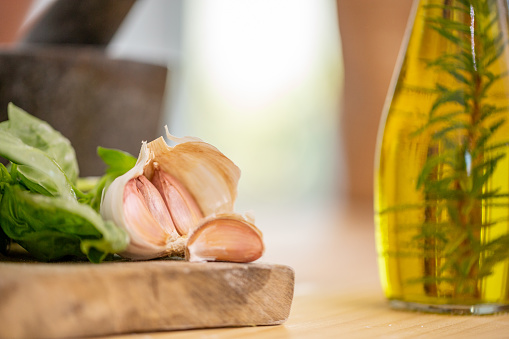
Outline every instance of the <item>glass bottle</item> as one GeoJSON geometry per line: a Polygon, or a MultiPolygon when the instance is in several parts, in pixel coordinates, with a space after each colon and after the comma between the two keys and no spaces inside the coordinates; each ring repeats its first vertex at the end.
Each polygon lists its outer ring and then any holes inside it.
{"type": "Polygon", "coordinates": [[[415,2],[412,21],[407,34],[402,56],[389,93],[380,126],[375,167],[375,217],[378,258],[382,285],[391,307],[442,313],[487,314],[509,310],[509,61],[508,7],[506,0],[421,0],[415,2]]]}

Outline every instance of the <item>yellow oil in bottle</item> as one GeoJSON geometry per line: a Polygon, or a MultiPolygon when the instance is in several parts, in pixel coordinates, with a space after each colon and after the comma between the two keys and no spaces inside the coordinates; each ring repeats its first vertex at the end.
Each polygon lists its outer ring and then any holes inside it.
{"type": "MultiPolygon", "coordinates": [[[[386,295],[390,300],[427,305],[476,305],[497,304],[502,308],[488,309],[485,314],[499,311],[509,304],[509,80],[508,72],[509,54],[507,30],[507,5],[506,1],[474,0],[467,1],[447,0],[420,0],[415,11],[415,17],[399,72],[385,110],[378,142],[375,184],[375,211],[376,235],[381,281],[386,295]]],[[[470,308],[464,313],[472,313],[470,308]]]]}

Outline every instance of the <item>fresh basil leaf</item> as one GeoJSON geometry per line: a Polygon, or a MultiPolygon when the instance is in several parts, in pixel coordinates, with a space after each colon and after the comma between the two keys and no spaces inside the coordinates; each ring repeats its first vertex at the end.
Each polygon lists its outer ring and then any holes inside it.
{"type": "MultiPolygon", "coordinates": [[[[0,189],[2,183],[12,183],[12,179],[8,169],[1,163],[0,164],[0,189]]],[[[0,199],[1,197],[1,188],[0,190],[0,199]]]]}
{"type": "Polygon", "coordinates": [[[76,189],[85,194],[90,191],[94,189],[100,179],[100,177],[96,176],[91,176],[89,177],[82,177],[78,178],[76,185],[76,189]]]}
{"type": "Polygon", "coordinates": [[[37,168],[29,166],[23,165],[16,165],[16,176],[30,191],[48,196],[55,196],[59,195],[58,187],[55,184],[51,177],[50,177],[44,172],[37,168]]]}
{"type": "Polygon", "coordinates": [[[79,171],[75,151],[69,140],[60,133],[52,128],[48,123],[33,116],[11,103],[8,104],[8,116],[9,120],[0,123],[0,131],[6,131],[20,139],[27,145],[38,149],[44,152],[58,164],[66,175],[71,183],[75,183],[79,175],[79,171]]]}
{"type": "Polygon", "coordinates": [[[0,155],[9,160],[15,164],[22,165],[22,174],[19,179],[28,187],[35,185],[42,187],[51,194],[71,199],[75,199],[75,195],[71,184],[66,175],[58,164],[49,156],[45,152],[26,144],[20,139],[6,130],[0,132],[0,155]]]}
{"type": "Polygon", "coordinates": [[[118,227],[111,221],[104,221],[103,226],[103,237],[98,239],[85,239],[81,241],[81,251],[87,254],[88,259],[92,262],[100,262],[110,255],[121,252],[126,249],[129,242],[129,236],[124,230],[118,227]]]}
{"type": "Polygon", "coordinates": [[[16,185],[4,185],[3,194],[0,204],[0,214],[1,226],[6,235],[19,244],[38,259],[46,261],[55,260],[70,255],[80,257],[87,256],[91,262],[100,262],[106,255],[123,251],[128,243],[128,236],[125,232],[110,222],[105,222],[97,212],[87,205],[81,204],[75,200],[58,197],[50,197],[29,192],[16,185]]]}
{"type": "Polygon", "coordinates": [[[37,258],[46,261],[55,260],[67,256],[87,257],[91,262],[100,262],[109,256],[125,249],[129,240],[127,233],[111,222],[104,221],[98,213],[102,190],[107,185],[129,165],[132,156],[120,151],[103,149],[101,154],[110,169],[91,193],[84,193],[74,188],[78,177],[78,168],[75,153],[69,141],[47,123],[32,116],[10,103],[8,110],[10,120],[0,123],[0,155],[10,161],[10,171],[0,163],[0,251],[4,251],[11,240],[16,242],[37,258]],[[96,209],[78,201],[76,195],[85,200],[92,200],[96,209]]]}
{"type": "Polygon", "coordinates": [[[136,158],[130,154],[121,150],[98,147],[97,152],[98,155],[107,166],[106,173],[119,173],[123,174],[132,168],[133,168],[136,163],[136,158]]]}
{"type": "Polygon", "coordinates": [[[22,240],[15,241],[21,246],[27,250],[32,256],[41,261],[53,261],[67,257],[71,257],[85,259],[85,255],[80,251],[80,239],[72,234],[67,234],[52,230],[42,230],[36,233],[27,233],[22,240]]]}
{"type": "Polygon", "coordinates": [[[96,184],[84,197],[80,199],[80,202],[90,205],[94,210],[99,211],[102,198],[102,194],[105,188],[106,188],[119,176],[123,175],[132,168],[133,168],[137,160],[135,157],[126,152],[114,149],[110,149],[102,147],[98,147],[97,152],[99,156],[107,166],[106,174],[99,179],[96,184]]]}

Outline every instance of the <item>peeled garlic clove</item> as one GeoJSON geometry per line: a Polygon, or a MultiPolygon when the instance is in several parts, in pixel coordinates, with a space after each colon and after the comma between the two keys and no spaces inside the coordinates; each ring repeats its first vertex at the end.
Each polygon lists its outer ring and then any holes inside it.
{"type": "MultiPolygon", "coordinates": [[[[157,251],[160,253],[165,253],[168,239],[172,239],[176,240],[178,236],[175,231],[170,215],[163,204],[161,209],[162,198],[150,182],[142,176],[129,180],[125,188],[123,197],[124,205],[124,213],[125,217],[128,222],[124,225],[131,237],[131,249],[127,249],[126,254],[130,253],[133,247],[138,249],[147,248],[150,252],[157,251]]],[[[145,251],[139,251],[128,256],[133,258],[142,259],[146,257],[145,251]]]]}
{"type": "Polygon", "coordinates": [[[154,164],[155,170],[152,178],[152,182],[161,195],[174,223],[176,229],[180,235],[187,235],[194,227],[198,226],[198,224],[203,217],[203,215],[199,207],[193,197],[183,185],[174,178],[174,177],[158,168],[158,163],[154,164]]]}
{"type": "MultiPolygon", "coordinates": [[[[151,215],[152,215],[160,230],[168,234],[175,234],[176,229],[169,212],[164,203],[163,198],[157,189],[145,176],[142,175],[130,180],[127,185],[129,186],[131,182],[135,184],[136,188],[143,198],[143,201],[146,205],[151,215]]],[[[130,208],[124,202],[124,213],[130,212],[130,208]]],[[[127,188],[124,191],[124,197],[126,196],[127,188]]]]}
{"type": "Polygon", "coordinates": [[[128,181],[124,189],[123,196],[123,215],[126,222],[123,226],[130,236],[130,242],[127,249],[121,254],[125,257],[138,260],[143,259],[149,259],[169,255],[183,255],[185,239],[179,239],[179,236],[175,229],[170,215],[165,206],[162,198],[156,188],[142,175],[128,181]]]}
{"type": "Polygon", "coordinates": [[[209,218],[190,235],[186,245],[186,259],[190,261],[223,261],[244,263],[251,262],[260,258],[264,251],[264,246],[261,232],[251,223],[237,215],[230,214],[209,218]]]}

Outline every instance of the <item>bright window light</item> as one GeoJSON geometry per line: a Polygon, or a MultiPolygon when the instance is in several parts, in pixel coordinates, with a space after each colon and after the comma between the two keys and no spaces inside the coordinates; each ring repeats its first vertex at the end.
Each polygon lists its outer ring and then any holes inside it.
{"type": "Polygon", "coordinates": [[[331,0],[224,0],[205,1],[196,0],[184,2],[184,30],[181,78],[182,102],[176,114],[185,119],[180,129],[183,133],[196,135],[215,145],[236,162],[242,170],[239,198],[262,202],[291,201],[322,197],[330,193],[336,179],[341,176],[336,167],[339,149],[336,136],[338,120],[338,105],[342,81],[342,68],[339,33],[337,25],[335,2],[331,0]]]}

